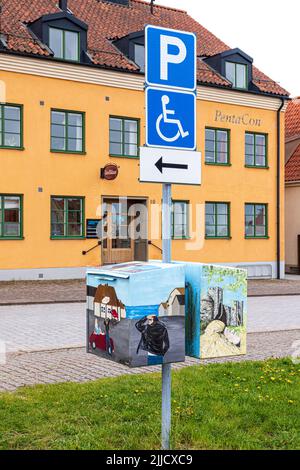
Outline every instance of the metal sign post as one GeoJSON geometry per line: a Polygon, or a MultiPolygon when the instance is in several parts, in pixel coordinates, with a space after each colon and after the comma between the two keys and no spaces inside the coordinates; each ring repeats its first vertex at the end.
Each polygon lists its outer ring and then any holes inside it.
{"type": "MultiPolygon", "coordinates": [[[[163,263],[171,263],[171,215],[172,207],[171,184],[186,184],[201,185],[201,154],[196,151],[196,67],[197,60],[196,51],[196,37],[193,33],[173,30],[149,25],[145,30],[146,110],[146,147],[140,147],[140,182],[163,183],[162,233],[163,249],[163,263]]],[[[162,449],[170,450],[171,410],[171,364],[162,364],[162,449]]]]}
{"type": "MultiPolygon", "coordinates": [[[[162,450],[169,450],[170,448],[171,413],[171,364],[163,364],[162,367],[162,450]]],[[[171,263],[171,215],[172,205],[171,184],[163,184],[163,201],[162,224],[163,257],[163,263],[171,263]]]]}

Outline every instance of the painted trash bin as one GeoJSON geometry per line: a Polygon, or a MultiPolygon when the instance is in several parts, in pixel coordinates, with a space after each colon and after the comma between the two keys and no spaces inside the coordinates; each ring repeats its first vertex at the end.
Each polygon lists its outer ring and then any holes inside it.
{"type": "Polygon", "coordinates": [[[202,359],[246,355],[247,296],[247,270],[241,269],[195,263],[185,263],[186,289],[186,355],[202,359]]]}
{"type": "Polygon", "coordinates": [[[97,269],[91,269],[87,271],[87,351],[91,353],[131,367],[137,367],[185,361],[185,279],[184,266],[151,262],[131,262],[101,267],[97,269]]]}

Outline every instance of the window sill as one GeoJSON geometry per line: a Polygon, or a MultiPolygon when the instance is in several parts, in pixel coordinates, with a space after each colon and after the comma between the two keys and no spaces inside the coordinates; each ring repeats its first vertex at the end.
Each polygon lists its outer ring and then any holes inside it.
{"type": "Polygon", "coordinates": [[[185,240],[191,240],[191,237],[172,237],[172,240],[176,241],[185,240]]]}
{"type": "Polygon", "coordinates": [[[212,166],[220,166],[225,167],[223,166],[227,167],[231,167],[233,165],[230,163],[215,163],[205,162],[205,165],[212,166]]]}
{"type": "Polygon", "coordinates": [[[51,235],[50,240],[84,240],[87,238],[85,237],[52,237],[51,235]]]}
{"type": "Polygon", "coordinates": [[[4,146],[0,146],[0,150],[14,150],[23,151],[26,149],[23,147],[18,147],[4,146]]]}
{"type": "Polygon", "coordinates": [[[24,237],[0,237],[0,241],[4,241],[8,240],[6,241],[19,240],[23,240],[26,238],[24,237]]]}
{"type": "Polygon", "coordinates": [[[263,237],[256,236],[258,237],[252,236],[254,237],[245,237],[245,240],[268,240],[271,238],[268,236],[261,236],[263,237]]]}
{"type": "Polygon", "coordinates": [[[75,60],[69,59],[58,57],[53,56],[49,59],[55,60],[61,62],[65,62],[73,64],[81,64],[83,63],[79,60],[81,59],[75,60]]]}
{"type": "Polygon", "coordinates": [[[245,168],[256,169],[268,169],[271,167],[267,166],[259,166],[249,165],[245,165],[245,168]]]}
{"type": "Polygon", "coordinates": [[[50,149],[50,152],[53,153],[61,154],[78,155],[86,155],[86,152],[85,151],[81,152],[71,151],[63,151],[50,149]]]}
{"type": "Polygon", "coordinates": [[[208,240],[231,240],[232,238],[231,236],[225,237],[211,237],[205,236],[205,239],[208,240]]]}
{"type": "Polygon", "coordinates": [[[137,156],[121,155],[119,155],[109,154],[109,157],[114,158],[121,158],[134,159],[138,159],[141,157],[137,156]]]}

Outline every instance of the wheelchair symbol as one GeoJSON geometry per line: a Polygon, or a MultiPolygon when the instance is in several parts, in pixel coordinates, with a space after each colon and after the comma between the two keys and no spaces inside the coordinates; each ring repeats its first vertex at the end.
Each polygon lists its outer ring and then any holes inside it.
{"type": "Polygon", "coordinates": [[[170,103],[170,99],[167,95],[163,95],[161,99],[162,103],[162,114],[160,114],[156,122],[156,128],[157,132],[161,139],[167,142],[174,142],[180,138],[180,137],[184,138],[189,136],[189,131],[184,131],[180,119],[174,119],[167,117],[175,115],[175,110],[167,109],[168,104],[170,103]],[[166,137],[161,131],[160,126],[162,121],[168,124],[173,124],[177,126],[178,131],[174,137],[166,137]]]}

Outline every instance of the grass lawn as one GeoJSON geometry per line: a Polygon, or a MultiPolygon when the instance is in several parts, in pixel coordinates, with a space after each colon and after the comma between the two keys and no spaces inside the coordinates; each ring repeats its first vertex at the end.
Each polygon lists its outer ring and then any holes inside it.
{"type": "MultiPolygon", "coordinates": [[[[288,359],[262,362],[232,363],[190,367],[173,373],[172,404],[173,408],[172,425],[172,449],[300,449],[300,365],[295,365],[288,359]]],[[[159,373],[100,380],[84,384],[64,384],[23,388],[13,393],[0,393],[0,449],[160,449],[160,396],[161,386],[159,373]]]]}

